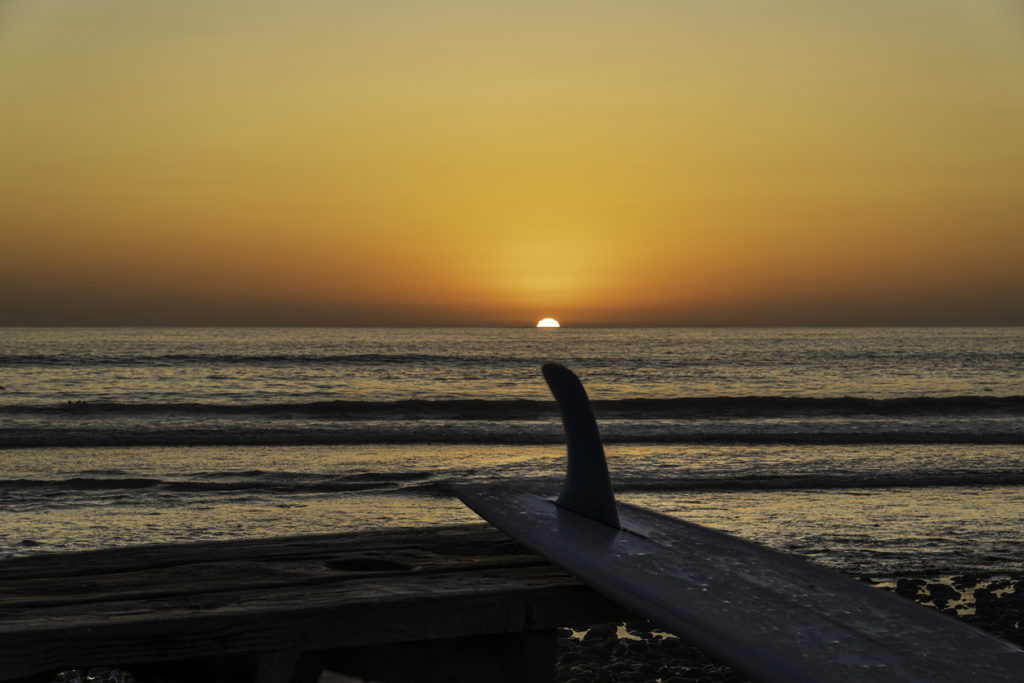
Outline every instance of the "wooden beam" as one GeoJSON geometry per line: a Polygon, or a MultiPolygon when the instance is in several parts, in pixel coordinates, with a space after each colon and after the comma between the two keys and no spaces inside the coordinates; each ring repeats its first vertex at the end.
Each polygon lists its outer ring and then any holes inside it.
{"type": "Polygon", "coordinates": [[[0,682],[63,668],[178,660],[227,654],[317,650],[530,631],[628,617],[627,612],[484,524],[187,545],[149,546],[70,554],[43,554],[0,561],[0,682]]]}

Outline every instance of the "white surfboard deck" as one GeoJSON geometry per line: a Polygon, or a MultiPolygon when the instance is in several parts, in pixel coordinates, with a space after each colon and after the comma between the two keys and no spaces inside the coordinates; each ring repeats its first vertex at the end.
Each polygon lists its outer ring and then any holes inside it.
{"type": "Polygon", "coordinates": [[[537,495],[487,485],[458,488],[457,495],[479,515],[517,541],[582,579],[596,590],[730,664],[756,680],[784,683],[835,681],[921,683],[931,681],[982,682],[1024,681],[1024,651],[948,616],[827,569],[708,528],[626,504],[617,504],[621,530],[571,511],[537,495]]]}

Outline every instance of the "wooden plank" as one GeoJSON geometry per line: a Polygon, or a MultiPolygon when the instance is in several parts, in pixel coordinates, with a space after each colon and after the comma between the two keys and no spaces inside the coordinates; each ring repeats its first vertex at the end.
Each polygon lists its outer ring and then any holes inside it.
{"type": "Polygon", "coordinates": [[[838,680],[864,683],[937,681],[1020,682],[1024,666],[1024,653],[1017,647],[945,615],[872,588],[824,568],[717,531],[627,504],[618,504],[621,530],[563,508],[548,499],[524,492],[483,486],[459,488],[458,495],[472,508],[503,531],[571,571],[613,599],[651,619],[759,681],[786,683],[838,680]]]}
{"type": "Polygon", "coordinates": [[[81,553],[30,556],[0,562],[0,681],[60,668],[175,660],[221,654],[320,649],[523,631],[628,617],[624,610],[488,526],[483,524],[252,541],[145,547],[81,553]]]}

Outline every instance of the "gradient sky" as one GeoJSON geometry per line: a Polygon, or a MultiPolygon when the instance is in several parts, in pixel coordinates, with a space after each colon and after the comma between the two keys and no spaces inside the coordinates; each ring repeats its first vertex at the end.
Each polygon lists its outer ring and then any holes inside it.
{"type": "Polygon", "coordinates": [[[1024,6],[1015,0],[675,0],[500,2],[485,0],[106,1],[0,0],[0,324],[530,324],[547,315],[569,324],[1024,324],[1024,6]]]}

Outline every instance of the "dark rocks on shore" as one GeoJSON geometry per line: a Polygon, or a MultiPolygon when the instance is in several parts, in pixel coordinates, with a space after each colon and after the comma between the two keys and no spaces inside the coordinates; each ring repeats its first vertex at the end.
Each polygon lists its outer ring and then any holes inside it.
{"type": "MultiPolygon", "coordinates": [[[[593,625],[582,637],[577,637],[581,630],[561,629],[558,635],[557,683],[621,681],[675,683],[744,683],[747,679],[730,667],[714,660],[700,650],[659,629],[648,621],[593,625]]],[[[869,582],[889,589],[903,596],[962,619],[999,637],[1024,648],[1024,576],[981,577],[968,574],[942,580],[907,577],[892,581],[869,582]]]]}
{"type": "Polygon", "coordinates": [[[931,602],[940,610],[944,610],[950,601],[958,601],[961,597],[960,593],[948,584],[942,583],[930,583],[926,585],[931,602]]]}
{"type": "Polygon", "coordinates": [[[901,578],[897,580],[895,591],[896,593],[915,600],[920,595],[921,591],[925,584],[925,580],[912,578],[901,578]]]}
{"type": "Polygon", "coordinates": [[[977,585],[979,581],[978,575],[968,573],[961,576],[957,576],[953,577],[952,582],[954,587],[960,590],[973,587],[977,585]]]}
{"type": "Polygon", "coordinates": [[[629,622],[625,624],[601,624],[591,627],[581,639],[570,629],[561,629],[559,633],[556,681],[560,683],[570,683],[574,681],[602,682],[620,681],[627,682],[651,682],[656,681],[682,683],[742,683],[747,680],[737,674],[730,668],[710,658],[701,651],[670,634],[659,631],[648,622],[629,622]]]}
{"type": "Polygon", "coordinates": [[[991,581],[987,586],[974,589],[974,613],[963,617],[969,622],[1004,639],[1024,648],[1024,577],[991,581]]]}

